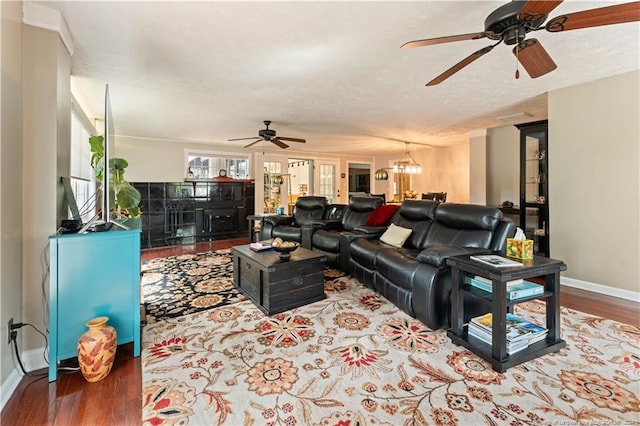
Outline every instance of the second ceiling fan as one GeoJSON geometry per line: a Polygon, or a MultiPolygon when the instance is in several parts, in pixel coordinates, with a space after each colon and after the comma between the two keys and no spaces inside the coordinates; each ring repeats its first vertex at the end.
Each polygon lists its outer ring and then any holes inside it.
{"type": "MultiPolygon", "coordinates": [[[[548,14],[561,4],[563,0],[513,0],[492,12],[484,21],[485,31],[412,41],[402,45],[401,49],[412,48],[457,41],[487,38],[497,42],[473,53],[426,84],[428,86],[437,85],[490,51],[499,44],[503,42],[508,45],[515,45],[513,52],[518,61],[532,78],[537,78],[554,70],[557,66],[553,60],[538,40],[533,38],[525,39],[528,32],[544,30],[552,33],[599,26],[640,21],[640,1],[633,2],[570,13],[554,17],[544,24],[548,14]]],[[[516,71],[516,79],[520,73],[516,71]]]]}
{"type": "Polygon", "coordinates": [[[255,139],[253,142],[243,147],[245,148],[249,147],[261,141],[265,141],[273,143],[283,149],[290,147],[282,141],[304,143],[307,141],[304,139],[288,137],[278,136],[275,130],[268,128],[272,121],[266,120],[264,122],[266,128],[259,131],[257,137],[240,138],[232,139],[228,139],[228,141],[233,141],[248,140],[255,139]]]}

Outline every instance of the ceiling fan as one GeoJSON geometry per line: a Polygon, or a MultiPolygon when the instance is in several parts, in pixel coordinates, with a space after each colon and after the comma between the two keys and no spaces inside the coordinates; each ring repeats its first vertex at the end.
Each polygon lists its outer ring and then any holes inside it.
{"type": "Polygon", "coordinates": [[[305,143],[307,141],[304,139],[287,137],[277,136],[276,131],[268,128],[272,121],[266,120],[264,122],[266,128],[258,131],[258,137],[240,138],[232,139],[228,139],[228,141],[234,141],[255,139],[253,142],[243,147],[245,148],[249,147],[261,141],[271,142],[283,149],[290,147],[282,141],[305,143]]]}
{"type": "MultiPolygon", "coordinates": [[[[508,45],[515,45],[513,52],[519,62],[533,79],[555,70],[557,66],[553,60],[538,40],[533,38],[526,39],[527,33],[542,30],[557,32],[629,22],[640,21],[640,1],[581,11],[558,16],[551,19],[545,24],[548,14],[561,4],[563,0],[513,0],[492,12],[484,21],[485,31],[412,41],[402,45],[401,49],[412,48],[457,41],[487,38],[496,42],[473,53],[426,84],[426,86],[437,85],[490,51],[499,44],[503,42],[508,45]]],[[[519,73],[517,69],[515,77],[519,79],[519,73]]]]}

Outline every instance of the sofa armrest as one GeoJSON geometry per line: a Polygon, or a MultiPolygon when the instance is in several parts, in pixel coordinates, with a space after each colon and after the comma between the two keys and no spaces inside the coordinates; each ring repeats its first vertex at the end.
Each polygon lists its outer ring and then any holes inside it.
{"type": "Polygon", "coordinates": [[[430,264],[437,267],[444,266],[448,257],[470,254],[477,254],[492,253],[491,249],[479,248],[475,248],[455,246],[432,246],[434,247],[429,247],[421,251],[416,258],[418,262],[430,264]]]}
{"type": "Polygon", "coordinates": [[[360,232],[344,231],[340,233],[339,255],[338,264],[339,268],[346,272],[348,272],[350,253],[349,249],[352,242],[356,239],[362,238],[371,239],[375,239],[377,236],[377,234],[367,234],[360,232]]]}
{"type": "Polygon", "coordinates": [[[364,226],[359,226],[354,229],[355,232],[369,236],[379,236],[383,234],[386,230],[388,228],[385,226],[368,226],[362,225],[364,226]]]}
{"type": "Polygon", "coordinates": [[[295,223],[294,218],[293,216],[287,215],[274,215],[270,216],[267,216],[263,218],[263,222],[269,224],[273,226],[290,225],[292,225],[295,223]]]}

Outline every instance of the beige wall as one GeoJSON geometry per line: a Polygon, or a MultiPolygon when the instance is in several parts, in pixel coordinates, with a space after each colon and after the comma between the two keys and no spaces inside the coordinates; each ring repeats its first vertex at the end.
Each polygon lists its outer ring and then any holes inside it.
{"type": "Polygon", "coordinates": [[[551,92],[549,96],[549,163],[550,243],[552,255],[567,262],[568,270],[562,275],[575,279],[636,292],[640,291],[640,123],[640,83],[640,71],[625,74],[551,92]]]}
{"type": "Polygon", "coordinates": [[[486,129],[479,130],[481,131],[476,131],[469,135],[469,199],[469,203],[483,205],[487,204],[487,145],[488,141],[486,129]]]}
{"type": "Polygon", "coordinates": [[[3,406],[9,396],[7,391],[17,384],[18,377],[14,366],[11,346],[7,344],[6,324],[11,317],[17,322],[22,321],[22,203],[22,142],[23,138],[22,125],[22,93],[23,89],[22,68],[22,4],[18,2],[4,2],[0,3],[0,55],[2,74],[0,82],[0,120],[2,124],[0,132],[0,325],[0,382],[2,391],[1,402],[3,406]]]}
{"type": "MultiPolygon", "coordinates": [[[[469,183],[469,143],[440,147],[419,147],[415,145],[410,145],[410,153],[421,166],[423,171],[420,175],[411,176],[411,189],[419,193],[418,197],[425,192],[447,192],[447,202],[469,203],[470,188],[469,183]]],[[[385,192],[388,198],[393,196],[392,191],[392,171],[388,169],[390,181],[374,181],[372,192],[378,193],[385,192]]],[[[383,167],[390,167],[394,161],[403,157],[404,153],[392,155],[381,155],[375,157],[374,171],[383,167]]]]}
{"type": "Polygon", "coordinates": [[[517,127],[511,125],[504,127],[489,129],[487,135],[488,140],[487,147],[487,195],[486,204],[492,206],[500,206],[503,201],[510,201],[519,206],[519,184],[520,174],[519,153],[520,133],[517,127]]]}
{"type": "MultiPolygon", "coordinates": [[[[23,319],[41,329],[45,328],[45,319],[43,315],[43,279],[47,274],[42,265],[43,254],[48,254],[48,236],[56,232],[63,210],[63,201],[59,183],[60,176],[69,176],[70,129],[71,109],[69,81],[70,69],[70,58],[57,32],[24,25],[24,124],[23,165],[29,165],[23,168],[23,219],[25,226],[23,232],[24,241],[23,254],[23,319]]],[[[42,336],[26,330],[21,333],[23,339],[22,346],[24,350],[43,346],[42,336]]]]}

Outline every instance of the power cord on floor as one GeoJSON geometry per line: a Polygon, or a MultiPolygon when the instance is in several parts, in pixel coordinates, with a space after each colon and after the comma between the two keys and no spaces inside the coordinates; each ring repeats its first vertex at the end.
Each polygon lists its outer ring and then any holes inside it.
{"type": "MultiPolygon", "coordinates": [[[[28,377],[39,377],[46,376],[47,373],[34,374],[27,372],[21,360],[20,355],[17,344],[17,330],[25,325],[28,325],[35,329],[37,332],[44,336],[45,340],[45,352],[48,345],[46,336],[42,332],[32,325],[28,323],[16,323],[11,325],[11,333],[10,337],[13,343],[14,351],[19,364],[21,370],[24,375],[28,377]]],[[[45,361],[49,362],[45,358],[45,361]]]]}
{"type": "MultiPolygon", "coordinates": [[[[47,375],[48,373],[44,373],[34,374],[27,372],[21,360],[19,351],[17,345],[17,330],[25,326],[29,326],[41,335],[42,335],[45,341],[45,346],[43,354],[44,361],[49,365],[49,361],[46,356],[48,345],[48,340],[46,334],[41,331],[36,327],[29,323],[16,323],[11,325],[11,333],[10,337],[13,342],[13,345],[17,360],[23,374],[28,377],[42,377],[47,375]]],[[[78,367],[59,367],[58,370],[69,371],[78,371],[81,369],[78,367]]]]}

